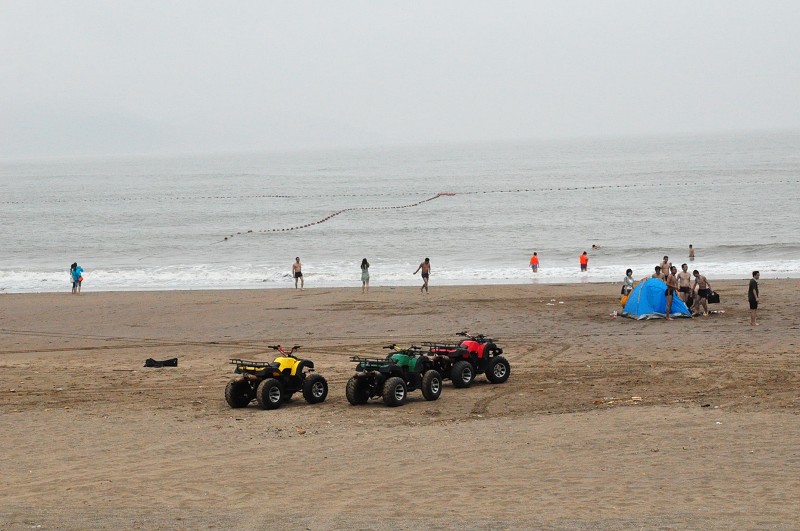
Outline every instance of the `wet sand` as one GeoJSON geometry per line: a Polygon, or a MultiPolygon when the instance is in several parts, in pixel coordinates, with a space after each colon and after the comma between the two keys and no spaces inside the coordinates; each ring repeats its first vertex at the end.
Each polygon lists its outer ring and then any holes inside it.
{"type": "Polygon", "coordinates": [[[800,518],[800,325],[796,303],[800,280],[761,280],[761,327],[750,328],[746,280],[713,282],[725,313],[702,318],[643,322],[611,317],[620,291],[617,284],[436,287],[424,296],[415,288],[334,289],[219,291],[0,295],[0,444],[4,450],[0,486],[0,528],[283,529],[488,529],[757,528],[796,529],[800,518]],[[454,389],[448,381],[439,401],[426,402],[417,390],[402,407],[388,408],[378,401],[354,408],[344,398],[344,385],[354,369],[349,355],[384,355],[383,344],[455,339],[454,333],[464,328],[496,337],[513,369],[508,383],[492,386],[480,375],[470,389],[454,389]],[[297,398],[276,411],[228,408],[222,393],[232,370],[227,358],[272,359],[266,344],[298,344],[331,384],[325,403],[311,406],[297,398]],[[148,358],[179,358],[178,368],[145,369],[148,358]]]}

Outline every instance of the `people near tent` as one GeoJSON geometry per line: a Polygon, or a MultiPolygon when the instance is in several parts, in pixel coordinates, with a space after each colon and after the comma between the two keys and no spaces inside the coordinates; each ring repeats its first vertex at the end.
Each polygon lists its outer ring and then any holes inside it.
{"type": "Polygon", "coordinates": [[[668,320],[672,320],[671,313],[672,305],[675,294],[679,287],[676,275],[678,269],[674,266],[670,266],[666,281],[667,286],[665,291],[666,305],[665,315],[668,320]]]}
{"type": "Polygon", "coordinates": [[[669,257],[665,255],[662,261],[659,265],[661,266],[661,270],[665,280],[668,275],[670,271],[671,263],[669,260],[669,257]]]}
{"type": "Polygon", "coordinates": [[[681,265],[681,272],[677,273],[678,287],[679,296],[685,304],[688,300],[691,293],[691,289],[692,275],[688,271],[688,265],[685,263],[681,265]]]}
{"type": "Polygon", "coordinates": [[[689,244],[689,257],[690,261],[693,261],[695,257],[695,251],[692,244],[689,244]]]}
{"type": "Polygon", "coordinates": [[[585,250],[579,258],[581,272],[586,272],[588,269],[588,265],[589,259],[586,251],[585,250]]]}
{"type": "Polygon", "coordinates": [[[760,277],[759,271],[752,271],[752,278],[750,281],[748,289],[748,300],[751,312],[751,326],[758,326],[757,319],[756,321],[759,298],[759,294],[758,281],[760,277]]]}
{"type": "Polygon", "coordinates": [[[659,279],[646,278],[637,283],[629,296],[622,296],[620,302],[624,301],[621,315],[639,320],[646,319],[685,317],[691,317],[690,311],[683,302],[678,299],[674,298],[674,291],[677,284],[673,276],[671,289],[673,298],[669,309],[667,305],[667,285],[659,279]]]}
{"type": "Polygon", "coordinates": [[[693,270],[693,275],[695,279],[694,284],[692,289],[696,294],[694,303],[691,309],[693,315],[698,314],[701,305],[703,309],[703,316],[708,315],[708,297],[711,295],[712,291],[710,284],[705,276],[701,275],[698,270],[693,270]]]}
{"type": "Polygon", "coordinates": [[[651,278],[662,280],[664,279],[662,272],[662,269],[660,265],[656,265],[654,269],[654,273],[651,276],[651,278]]]}
{"type": "Polygon", "coordinates": [[[534,273],[538,273],[539,265],[539,259],[537,253],[538,252],[534,252],[530,260],[530,266],[532,270],[534,273]]]}
{"type": "Polygon", "coordinates": [[[621,293],[624,296],[628,295],[632,292],[634,285],[634,280],[632,276],[632,269],[626,269],[626,276],[624,277],[623,282],[621,293]]]}

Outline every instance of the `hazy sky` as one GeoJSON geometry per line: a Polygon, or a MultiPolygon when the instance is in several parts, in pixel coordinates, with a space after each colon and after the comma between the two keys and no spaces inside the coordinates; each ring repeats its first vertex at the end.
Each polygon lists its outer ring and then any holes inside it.
{"type": "Polygon", "coordinates": [[[253,1],[0,1],[0,158],[109,154],[207,152],[586,136],[800,128],[800,3],[796,1],[527,1],[253,1]]]}

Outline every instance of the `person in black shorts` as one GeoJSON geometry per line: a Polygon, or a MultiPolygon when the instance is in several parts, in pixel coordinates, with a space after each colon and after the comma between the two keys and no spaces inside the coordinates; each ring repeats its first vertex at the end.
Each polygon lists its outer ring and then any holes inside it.
{"type": "Polygon", "coordinates": [[[751,326],[757,326],[760,324],[756,322],[759,297],[758,279],[760,278],[760,271],[753,271],[748,290],[748,299],[751,312],[751,326]]]}
{"type": "Polygon", "coordinates": [[[296,257],[296,260],[292,267],[292,274],[294,278],[295,282],[295,288],[299,287],[298,286],[298,282],[299,280],[301,290],[304,289],[304,278],[303,278],[301,262],[299,257],[296,257]]]}
{"type": "Polygon", "coordinates": [[[428,294],[428,283],[431,269],[429,257],[428,259],[427,256],[414,273],[415,274],[421,270],[421,275],[423,280],[423,284],[420,289],[421,293],[423,290],[428,294]]]}
{"type": "Polygon", "coordinates": [[[688,271],[688,265],[684,263],[681,265],[682,271],[676,275],[678,282],[679,287],[678,289],[680,298],[686,304],[691,294],[691,283],[692,275],[688,271]]]}
{"type": "Polygon", "coordinates": [[[666,306],[665,315],[668,320],[673,320],[671,316],[671,309],[674,296],[678,287],[678,282],[676,277],[677,269],[675,266],[670,266],[668,275],[666,279],[667,288],[665,292],[666,298],[666,306]]]}
{"type": "Polygon", "coordinates": [[[704,311],[701,315],[705,316],[708,315],[708,297],[711,295],[712,291],[710,284],[705,276],[700,274],[698,270],[693,270],[693,275],[695,278],[693,289],[697,293],[697,297],[693,305],[692,310],[692,315],[698,315],[701,305],[704,311]]]}

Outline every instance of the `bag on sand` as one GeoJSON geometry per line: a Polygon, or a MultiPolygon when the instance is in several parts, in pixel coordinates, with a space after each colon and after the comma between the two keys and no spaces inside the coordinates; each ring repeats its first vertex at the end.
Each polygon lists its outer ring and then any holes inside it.
{"type": "Polygon", "coordinates": [[[161,368],[162,367],[178,367],[178,358],[173,358],[161,361],[158,361],[152,358],[148,358],[145,362],[144,366],[147,367],[161,368]]]}

